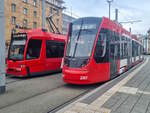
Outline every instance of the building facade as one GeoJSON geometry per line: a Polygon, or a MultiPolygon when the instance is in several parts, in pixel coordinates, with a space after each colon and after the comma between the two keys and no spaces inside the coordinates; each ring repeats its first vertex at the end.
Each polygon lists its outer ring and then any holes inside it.
{"type": "Polygon", "coordinates": [[[147,35],[146,37],[145,35],[143,43],[144,47],[144,53],[149,53],[150,49],[148,48],[150,48],[149,44],[150,46],[150,42],[147,35]]]}
{"type": "MultiPolygon", "coordinates": [[[[5,28],[6,42],[9,43],[10,41],[12,31],[13,32],[17,32],[21,30],[21,29],[31,29],[41,28],[42,26],[42,1],[40,0],[5,0],[5,28]],[[22,28],[20,29],[18,29],[18,28],[22,28]],[[16,29],[16,25],[17,27],[16,29]]],[[[50,16],[48,15],[53,15],[53,17],[52,18],[55,24],[58,28],[61,33],[62,31],[62,4],[64,3],[63,0],[45,0],[45,9],[46,17],[50,16]]],[[[49,28],[48,23],[45,23],[47,29],[49,28]]]]}
{"type": "Polygon", "coordinates": [[[150,54],[150,29],[146,32],[148,33],[147,39],[148,45],[147,43],[148,47],[148,54],[150,54]]]}
{"type": "Polygon", "coordinates": [[[62,33],[66,35],[67,33],[68,27],[70,22],[74,21],[76,18],[68,14],[63,13],[62,16],[63,22],[62,29],[62,33]]]}
{"type": "Polygon", "coordinates": [[[137,37],[138,39],[142,44],[144,48],[144,52],[143,50],[144,54],[148,54],[149,49],[149,45],[148,41],[149,43],[148,36],[146,35],[138,34],[137,37]]]}

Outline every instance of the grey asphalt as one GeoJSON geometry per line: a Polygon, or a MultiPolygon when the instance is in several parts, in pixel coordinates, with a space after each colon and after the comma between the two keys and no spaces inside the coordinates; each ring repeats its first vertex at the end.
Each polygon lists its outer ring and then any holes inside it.
{"type": "Polygon", "coordinates": [[[69,85],[65,84],[62,80],[61,73],[57,73],[59,74],[54,74],[50,76],[46,76],[36,77],[24,79],[21,78],[20,80],[17,78],[8,78],[7,83],[7,90],[5,94],[4,95],[0,95],[0,113],[46,113],[50,110],[72,99],[88,90],[89,88],[93,89],[98,86],[96,85],[90,86],[79,86],[69,85]]]}

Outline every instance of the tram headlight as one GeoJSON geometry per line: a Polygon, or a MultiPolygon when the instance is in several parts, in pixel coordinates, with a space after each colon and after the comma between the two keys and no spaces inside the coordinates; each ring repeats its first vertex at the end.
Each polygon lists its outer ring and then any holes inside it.
{"type": "Polygon", "coordinates": [[[20,65],[20,68],[25,68],[27,66],[25,65],[20,65]]]}
{"type": "Polygon", "coordinates": [[[20,72],[22,69],[20,68],[16,68],[16,71],[20,72]]]}

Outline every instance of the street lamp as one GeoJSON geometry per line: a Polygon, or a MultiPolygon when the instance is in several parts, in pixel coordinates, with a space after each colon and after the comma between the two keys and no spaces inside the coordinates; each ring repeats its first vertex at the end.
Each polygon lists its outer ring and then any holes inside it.
{"type": "Polygon", "coordinates": [[[109,5],[109,20],[111,17],[111,2],[112,4],[113,0],[107,0],[107,1],[109,5]]]}

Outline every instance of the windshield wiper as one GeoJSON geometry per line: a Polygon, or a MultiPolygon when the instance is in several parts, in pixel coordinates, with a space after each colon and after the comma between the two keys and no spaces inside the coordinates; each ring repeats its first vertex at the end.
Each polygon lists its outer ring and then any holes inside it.
{"type": "MultiPolygon", "coordinates": [[[[79,31],[75,33],[73,37],[76,39],[77,36],[78,38],[79,31]]],[[[75,52],[71,52],[71,55],[70,52],[68,56],[73,57],[73,53],[75,52]]],[[[70,35],[70,42],[69,43],[71,44],[72,39],[70,35]]],[[[70,46],[70,50],[72,47],[73,46],[70,46]]]]}
{"type": "Polygon", "coordinates": [[[65,56],[68,58],[73,58],[73,56],[65,56]]]}
{"type": "MultiPolygon", "coordinates": [[[[83,18],[82,21],[79,32],[77,39],[77,42],[79,40],[82,28],[83,24],[83,18]]],[[[76,50],[77,48],[77,44],[79,43],[76,43],[75,45],[74,54],[73,52],[73,57],[75,57],[76,50]]]]}

